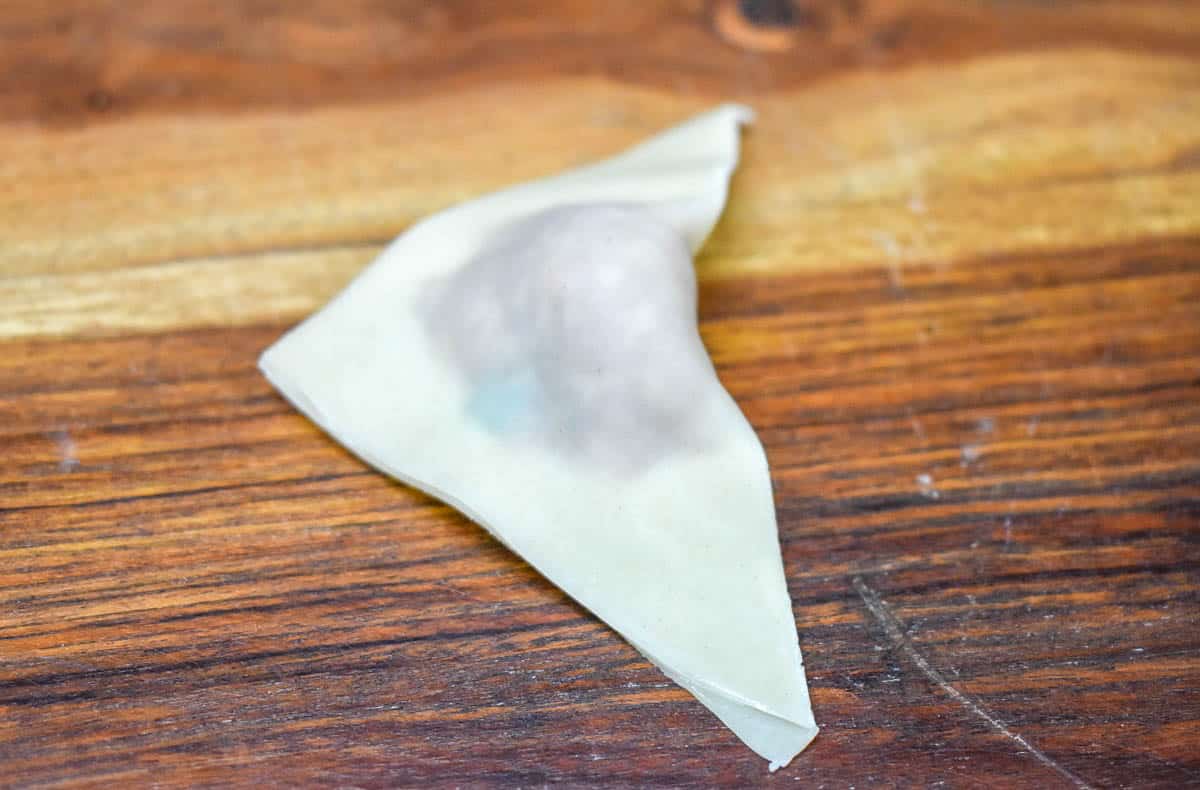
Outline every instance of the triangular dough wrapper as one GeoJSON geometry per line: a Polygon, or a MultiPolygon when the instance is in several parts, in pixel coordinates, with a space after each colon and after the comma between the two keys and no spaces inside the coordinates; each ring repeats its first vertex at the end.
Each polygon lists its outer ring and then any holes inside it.
{"type": "MultiPolygon", "coordinates": [[[[816,734],[778,541],[769,472],[762,446],[737,406],[718,381],[695,328],[695,281],[690,260],[719,218],[738,157],[739,127],[753,117],[745,107],[725,104],[601,163],[501,191],[439,212],[401,235],[335,299],[264,352],[259,367],[289,400],[342,444],[375,467],[458,508],[613,628],[706,706],[774,769],[789,762],[816,734]],[[642,308],[663,309],[673,316],[635,336],[629,370],[596,371],[599,388],[629,378],[654,391],[627,409],[602,400],[577,410],[561,400],[591,395],[544,385],[556,365],[580,367],[569,347],[557,358],[543,347],[516,353],[503,338],[490,347],[487,330],[478,335],[484,368],[490,355],[537,356],[540,367],[518,361],[497,382],[454,355],[452,329],[437,328],[465,310],[457,290],[497,288],[504,294],[475,294],[476,308],[508,304],[509,320],[523,321],[520,304],[539,310],[545,294],[523,280],[522,267],[543,264],[521,259],[524,234],[542,235],[529,249],[555,248],[558,212],[587,228],[590,206],[614,221],[610,228],[641,227],[687,263],[687,283],[642,308]],[[489,275],[464,274],[497,247],[510,257],[489,275]],[[683,313],[656,306],[691,299],[683,313]],[[514,409],[533,421],[534,428],[512,417],[514,409]],[[670,366],[676,357],[687,360],[681,373],[670,366]],[[665,359],[667,370],[658,378],[653,367],[665,359]],[[661,411],[681,412],[680,422],[661,411]]],[[[621,305],[610,305],[618,334],[626,331],[621,305]]],[[[585,325],[583,342],[598,334],[585,325]]],[[[571,304],[558,319],[572,318],[571,304]]]]}

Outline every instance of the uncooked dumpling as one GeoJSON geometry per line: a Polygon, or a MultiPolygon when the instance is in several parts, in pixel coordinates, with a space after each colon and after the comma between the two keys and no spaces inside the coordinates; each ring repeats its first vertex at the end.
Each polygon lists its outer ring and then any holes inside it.
{"type": "Polygon", "coordinates": [[[753,430],[717,378],[696,329],[696,282],[691,259],[718,219],[737,160],[739,127],[752,117],[744,107],[727,105],[693,119],[607,161],[479,198],[434,215],[406,231],[336,299],[268,349],[259,363],[266,376],[292,403],[369,464],[458,508],[608,624],[711,710],[774,769],[789,762],[816,734],[778,543],[770,479],[764,452],[753,430]]]}

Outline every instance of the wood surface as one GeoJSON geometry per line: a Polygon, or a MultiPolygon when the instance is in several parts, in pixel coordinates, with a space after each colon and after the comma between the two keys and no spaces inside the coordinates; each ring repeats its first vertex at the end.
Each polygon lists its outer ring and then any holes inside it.
{"type": "Polygon", "coordinates": [[[1200,7],[1191,2],[938,0],[747,2],[385,2],[381,0],[58,0],[52,3],[0,0],[0,761],[2,786],[393,786],[1200,787],[1200,7]],[[335,292],[411,221],[456,201],[607,154],[726,98],[757,108],[725,217],[700,257],[702,333],[724,381],[762,437],[772,464],[786,570],[822,735],[788,768],[774,775],[707,712],[621,640],[461,515],[362,466],[283,402],[254,369],[259,351],[335,292]]]}

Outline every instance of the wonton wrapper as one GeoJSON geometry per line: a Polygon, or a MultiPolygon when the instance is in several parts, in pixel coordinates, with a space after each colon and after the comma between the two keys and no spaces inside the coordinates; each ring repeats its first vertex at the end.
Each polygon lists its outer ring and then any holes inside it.
{"type": "Polygon", "coordinates": [[[789,762],[816,734],[779,548],[768,466],[757,436],[716,377],[696,330],[695,281],[690,258],[707,237],[724,206],[730,176],[737,163],[739,126],[752,118],[747,108],[726,104],[602,163],[508,189],[442,211],[407,230],[335,299],[265,352],[259,367],[291,402],[367,463],[452,505],[482,526],[613,628],[706,706],[774,769],[789,762]]]}

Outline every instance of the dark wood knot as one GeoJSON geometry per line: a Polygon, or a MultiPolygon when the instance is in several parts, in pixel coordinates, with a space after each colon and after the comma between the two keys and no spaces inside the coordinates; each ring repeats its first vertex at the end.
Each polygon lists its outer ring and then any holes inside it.
{"type": "Polygon", "coordinates": [[[739,0],[738,4],[741,14],[750,24],[760,27],[772,27],[781,28],[791,27],[796,24],[799,17],[797,10],[792,0],[739,0]]]}
{"type": "Polygon", "coordinates": [[[717,0],[714,16],[714,24],[717,32],[727,42],[744,49],[759,52],[779,52],[787,50],[795,45],[795,31],[805,17],[791,0],[717,0]]]}

